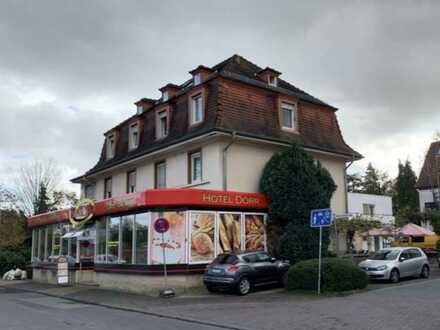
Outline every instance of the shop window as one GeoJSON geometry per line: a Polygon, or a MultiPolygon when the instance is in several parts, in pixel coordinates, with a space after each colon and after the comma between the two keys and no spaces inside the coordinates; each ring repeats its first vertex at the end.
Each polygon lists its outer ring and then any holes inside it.
{"type": "Polygon", "coordinates": [[[226,252],[237,251],[242,249],[241,228],[241,213],[219,213],[217,231],[218,229],[218,235],[217,233],[218,241],[217,254],[225,253],[226,252]]]}
{"type": "Polygon", "coordinates": [[[52,251],[53,243],[53,226],[48,226],[46,230],[47,230],[47,257],[49,260],[49,257],[53,255],[53,249],[52,251]]]}
{"type": "Polygon", "coordinates": [[[113,158],[115,156],[116,142],[116,136],[114,133],[112,134],[107,135],[106,142],[106,158],[109,159],[113,158]]]}
{"type": "Polygon", "coordinates": [[[213,260],[216,254],[215,251],[215,213],[211,212],[191,212],[190,219],[191,237],[190,260],[191,263],[205,263],[213,260]]]}
{"type": "Polygon", "coordinates": [[[53,256],[58,256],[60,255],[61,243],[61,225],[59,224],[57,224],[53,226],[53,256]]]}
{"type": "Polygon", "coordinates": [[[139,127],[138,123],[134,123],[129,126],[129,150],[133,150],[137,148],[139,145],[139,127]]]}
{"type": "Polygon", "coordinates": [[[61,226],[61,248],[60,255],[67,256],[69,255],[69,239],[65,238],[63,238],[64,235],[69,232],[70,227],[68,224],[64,224],[62,225],[61,226]]]}
{"type": "Polygon", "coordinates": [[[166,137],[168,134],[168,111],[166,108],[165,110],[159,111],[156,114],[156,138],[159,139],[166,137]]]}
{"type": "Polygon", "coordinates": [[[135,258],[134,262],[137,264],[148,264],[148,248],[149,240],[148,240],[150,220],[149,213],[135,214],[135,258]]]}
{"type": "Polygon", "coordinates": [[[38,229],[33,229],[32,234],[32,262],[37,261],[38,259],[38,229]]]}
{"type": "Polygon", "coordinates": [[[166,163],[167,162],[163,161],[155,164],[155,188],[159,189],[161,188],[165,188],[166,186],[166,163]]]}
{"type": "MultiPolygon", "coordinates": [[[[170,229],[164,234],[166,257],[167,264],[181,264],[186,262],[185,257],[186,236],[185,225],[185,212],[153,212],[151,215],[151,224],[153,225],[158,218],[164,218],[168,220],[170,224],[170,229]]],[[[162,235],[151,229],[151,252],[150,250],[152,264],[163,264],[162,239],[162,235]]]]}
{"type": "Polygon", "coordinates": [[[188,183],[198,183],[202,181],[202,156],[201,151],[196,151],[198,152],[193,152],[188,154],[188,163],[189,167],[188,176],[188,183]]]}
{"type": "Polygon", "coordinates": [[[136,192],[136,170],[132,170],[132,171],[127,172],[127,187],[126,191],[127,193],[131,193],[136,192]]]}
{"type": "Polygon", "coordinates": [[[245,214],[245,250],[266,250],[265,229],[265,220],[264,215],[260,214],[245,214]]]}
{"type": "Polygon", "coordinates": [[[106,252],[106,243],[107,237],[106,232],[107,222],[107,218],[102,218],[96,221],[96,247],[95,262],[98,263],[104,263],[107,261],[106,252]]]}
{"type": "Polygon", "coordinates": [[[120,222],[120,217],[112,217],[108,220],[107,247],[107,263],[119,263],[119,244],[120,222]]]}
{"type": "Polygon", "coordinates": [[[121,221],[121,258],[120,263],[130,264],[132,263],[133,255],[133,230],[134,220],[135,216],[133,215],[122,216],[121,221]]]}
{"type": "Polygon", "coordinates": [[[69,256],[76,260],[77,258],[77,247],[78,241],[76,237],[69,239],[69,256]]]}
{"type": "Polygon", "coordinates": [[[190,125],[198,124],[199,123],[203,121],[204,117],[203,100],[202,93],[199,93],[199,94],[192,96],[190,100],[191,100],[190,109],[190,125]]]}
{"type": "Polygon", "coordinates": [[[112,177],[109,177],[104,179],[104,199],[113,197],[112,196],[112,177]]]}
{"type": "Polygon", "coordinates": [[[45,246],[45,228],[39,228],[38,233],[38,259],[39,261],[43,261],[44,260],[45,246]]]}

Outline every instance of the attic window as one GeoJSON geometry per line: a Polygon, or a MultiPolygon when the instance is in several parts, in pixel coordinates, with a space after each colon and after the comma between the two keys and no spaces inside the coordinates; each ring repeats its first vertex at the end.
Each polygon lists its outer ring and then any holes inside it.
{"type": "Polygon", "coordinates": [[[271,86],[277,87],[277,77],[274,75],[268,75],[268,84],[271,86]]]}
{"type": "Polygon", "coordinates": [[[198,73],[194,75],[194,86],[196,86],[200,84],[201,82],[201,75],[202,74],[198,73]]]}
{"type": "Polygon", "coordinates": [[[139,127],[138,123],[134,123],[129,126],[129,149],[132,150],[137,148],[139,144],[139,127]]]}
{"type": "Polygon", "coordinates": [[[169,97],[169,93],[168,91],[164,91],[162,94],[162,98],[163,102],[164,102],[168,101],[169,97]]]}
{"type": "Polygon", "coordinates": [[[110,134],[109,134],[106,139],[106,158],[109,159],[113,158],[115,154],[116,141],[116,137],[114,133],[110,134]]]}
{"type": "Polygon", "coordinates": [[[163,110],[156,113],[156,138],[159,139],[166,137],[168,134],[168,113],[167,108],[163,110]]]}
{"type": "Polygon", "coordinates": [[[295,105],[293,104],[282,102],[281,107],[280,116],[281,114],[281,125],[283,130],[294,131],[298,130],[297,129],[297,114],[295,105]]]}
{"type": "Polygon", "coordinates": [[[139,115],[143,113],[143,106],[139,105],[137,107],[137,114],[139,115]]]}

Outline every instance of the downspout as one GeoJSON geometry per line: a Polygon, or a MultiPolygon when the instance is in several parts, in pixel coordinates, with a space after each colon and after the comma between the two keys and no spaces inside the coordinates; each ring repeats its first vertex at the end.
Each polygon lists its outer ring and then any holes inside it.
{"type": "Polygon", "coordinates": [[[227,154],[229,149],[235,141],[236,137],[236,133],[234,130],[231,134],[231,139],[229,143],[227,144],[223,150],[222,157],[222,187],[225,192],[227,189],[227,154]]]}

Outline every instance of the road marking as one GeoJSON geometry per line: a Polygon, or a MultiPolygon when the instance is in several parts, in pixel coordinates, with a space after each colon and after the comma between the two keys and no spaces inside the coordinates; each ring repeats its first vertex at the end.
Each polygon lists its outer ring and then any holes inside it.
{"type": "Polygon", "coordinates": [[[432,279],[428,280],[424,280],[406,284],[402,284],[394,285],[382,288],[375,288],[370,290],[369,292],[380,291],[395,289],[398,289],[404,287],[410,287],[428,283],[436,281],[440,281],[440,279],[432,279]]]}

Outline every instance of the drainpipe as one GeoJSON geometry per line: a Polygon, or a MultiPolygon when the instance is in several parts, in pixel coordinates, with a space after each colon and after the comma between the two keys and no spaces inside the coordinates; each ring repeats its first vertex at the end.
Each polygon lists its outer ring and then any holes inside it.
{"type": "Polygon", "coordinates": [[[227,189],[227,155],[228,151],[231,146],[235,141],[236,137],[236,133],[234,130],[231,134],[231,139],[230,141],[223,150],[222,157],[222,187],[225,192],[227,189]]]}

